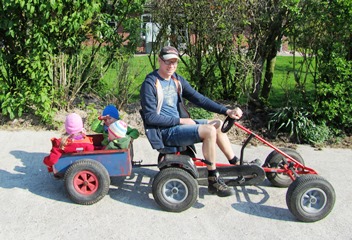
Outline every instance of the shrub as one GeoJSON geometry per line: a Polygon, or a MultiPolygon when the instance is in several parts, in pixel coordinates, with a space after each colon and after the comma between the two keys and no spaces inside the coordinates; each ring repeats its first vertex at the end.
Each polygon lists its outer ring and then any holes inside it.
{"type": "Polygon", "coordinates": [[[294,138],[292,140],[298,143],[301,143],[303,138],[303,130],[313,123],[308,117],[309,113],[301,108],[290,106],[289,107],[280,108],[276,112],[269,114],[268,129],[276,134],[280,132],[288,133],[290,138],[294,138]]]}
{"type": "Polygon", "coordinates": [[[190,114],[193,119],[212,119],[213,117],[213,113],[210,112],[198,107],[192,107],[188,108],[188,110],[190,114]]]}
{"type": "Polygon", "coordinates": [[[331,138],[332,133],[330,129],[326,124],[325,122],[324,122],[320,124],[315,124],[314,122],[310,121],[310,124],[307,125],[306,128],[302,129],[302,137],[305,143],[316,144],[321,144],[327,141],[331,138]]]}

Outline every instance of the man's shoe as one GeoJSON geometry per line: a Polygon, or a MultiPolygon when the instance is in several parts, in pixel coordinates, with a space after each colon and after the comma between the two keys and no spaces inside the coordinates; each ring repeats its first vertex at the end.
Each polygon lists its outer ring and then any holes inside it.
{"type": "MultiPolygon", "coordinates": [[[[247,164],[252,165],[257,165],[261,167],[263,164],[261,160],[260,159],[256,159],[252,161],[247,163],[247,164]]],[[[229,160],[229,163],[234,165],[238,165],[240,164],[240,160],[239,158],[235,156],[233,159],[229,160]]]]}
{"type": "Polygon", "coordinates": [[[211,194],[216,194],[220,197],[225,197],[230,196],[235,194],[235,191],[230,187],[226,185],[221,177],[217,176],[209,176],[208,179],[208,192],[211,194]]]}

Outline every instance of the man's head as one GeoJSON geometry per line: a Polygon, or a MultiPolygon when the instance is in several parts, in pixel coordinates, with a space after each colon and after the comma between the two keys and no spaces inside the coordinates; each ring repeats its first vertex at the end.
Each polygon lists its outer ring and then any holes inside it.
{"type": "Polygon", "coordinates": [[[159,57],[163,59],[164,60],[177,59],[178,61],[179,57],[179,54],[176,48],[175,48],[171,46],[166,46],[164,47],[160,50],[159,57]]]}
{"type": "Polygon", "coordinates": [[[168,78],[176,71],[179,58],[179,54],[176,48],[175,48],[171,46],[164,46],[160,51],[159,56],[159,60],[158,58],[160,68],[159,69],[159,73],[164,79],[168,78]]]}

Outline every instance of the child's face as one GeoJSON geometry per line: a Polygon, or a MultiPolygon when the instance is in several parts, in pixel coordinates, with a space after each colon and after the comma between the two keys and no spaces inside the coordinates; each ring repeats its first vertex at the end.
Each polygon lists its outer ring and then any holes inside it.
{"type": "Polygon", "coordinates": [[[108,116],[105,120],[104,118],[104,124],[107,126],[109,126],[116,121],[118,120],[114,118],[109,116],[109,118],[108,116]]]}
{"type": "Polygon", "coordinates": [[[111,141],[117,138],[109,131],[108,132],[108,140],[111,141]]]}

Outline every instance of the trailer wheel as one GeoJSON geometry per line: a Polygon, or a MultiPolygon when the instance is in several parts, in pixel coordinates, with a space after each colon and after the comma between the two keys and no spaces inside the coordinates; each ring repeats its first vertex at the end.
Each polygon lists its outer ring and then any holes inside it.
{"type": "Polygon", "coordinates": [[[152,187],[152,192],[155,200],[163,210],[174,212],[181,212],[188,209],[194,204],[197,199],[198,195],[198,183],[192,175],[186,171],[180,168],[171,167],[162,170],[158,173],[154,179],[152,187]]]}
{"type": "Polygon", "coordinates": [[[331,184],[326,180],[320,176],[308,174],[309,175],[303,175],[297,178],[289,187],[286,196],[286,201],[288,208],[293,215],[299,220],[305,222],[313,222],[318,221],[324,218],[332,211],[335,201],[335,192],[331,184]]]}
{"type": "Polygon", "coordinates": [[[90,205],[95,203],[102,199],[109,191],[110,181],[109,175],[105,167],[101,163],[94,160],[87,159],[83,159],[75,162],[68,168],[66,172],[64,177],[65,187],[69,197],[73,202],[84,205],[90,205]]]}
{"type": "MultiPolygon", "coordinates": [[[[267,179],[271,182],[273,186],[280,187],[287,187],[292,183],[292,179],[288,176],[284,174],[280,173],[271,172],[267,172],[266,175],[267,179]]],[[[267,157],[264,164],[265,167],[277,168],[281,168],[284,164],[284,161],[285,157],[279,153],[274,150],[267,157]]],[[[301,155],[296,151],[292,149],[286,148],[280,148],[281,151],[285,152],[285,153],[304,165],[304,161],[301,155]]]]}

